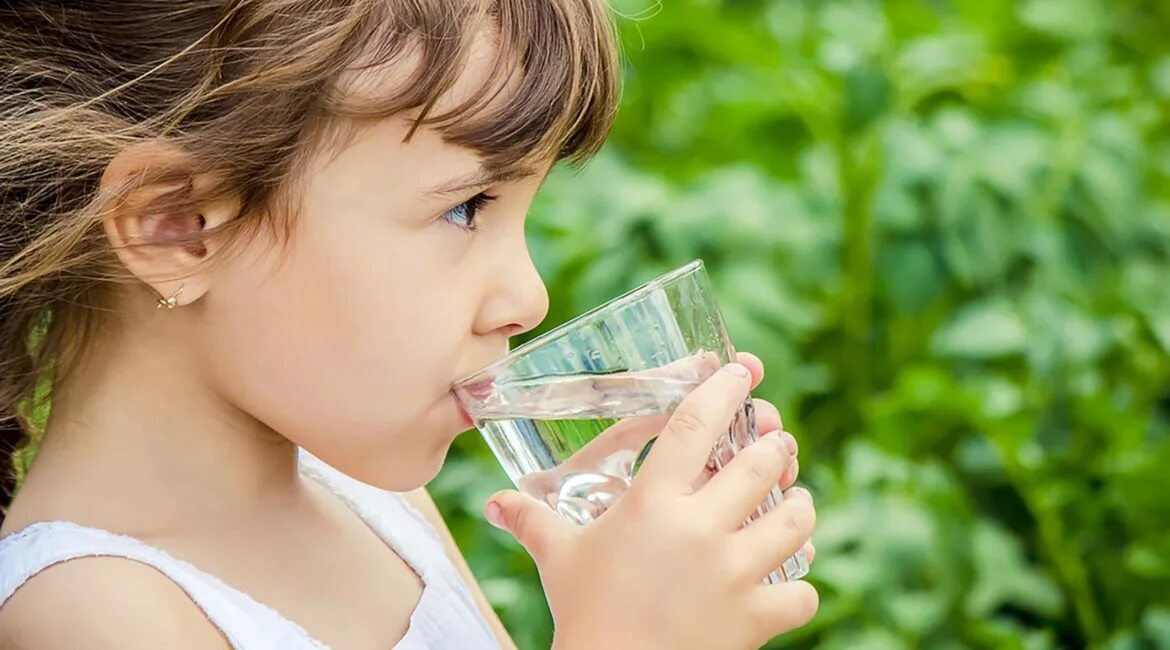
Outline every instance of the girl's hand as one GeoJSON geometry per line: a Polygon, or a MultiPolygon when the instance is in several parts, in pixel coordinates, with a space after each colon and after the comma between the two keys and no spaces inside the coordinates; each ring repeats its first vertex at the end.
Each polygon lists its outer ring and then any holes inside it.
{"type": "Polygon", "coordinates": [[[627,492],[598,520],[582,528],[564,521],[546,505],[513,490],[498,494],[488,503],[488,519],[513,534],[536,560],[556,625],[555,647],[570,650],[599,647],[672,648],[757,648],[773,636],[805,624],[817,610],[818,596],[810,584],[801,581],[765,586],[761,580],[810,539],[815,516],[810,494],[801,488],[788,488],[782,505],[746,527],[741,525],[782,477],[788,483],[795,479],[795,443],[780,431],[779,415],[770,407],[760,409],[757,421],[761,431],[771,431],[743,451],[696,492],[693,479],[704,469],[713,444],[726,430],[754,381],[748,365],[759,369],[758,359],[742,354],[743,365],[733,364],[712,376],[686,398],[671,417],[627,492]]]}

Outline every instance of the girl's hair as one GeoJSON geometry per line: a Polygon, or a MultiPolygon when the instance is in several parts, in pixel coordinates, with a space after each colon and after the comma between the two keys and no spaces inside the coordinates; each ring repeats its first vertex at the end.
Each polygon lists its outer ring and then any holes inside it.
{"type": "Polygon", "coordinates": [[[117,152],[142,141],[173,144],[182,162],[133,181],[168,188],[151,208],[171,211],[230,194],[242,202],[241,216],[224,229],[225,243],[241,240],[229,234],[282,223],[274,234],[286,234],[295,205],[290,189],[309,154],[340,145],[364,123],[398,114],[411,115],[415,125],[438,129],[447,141],[478,151],[487,167],[519,169],[539,160],[583,160],[598,150],[611,125],[618,95],[618,64],[612,24],[601,0],[97,0],[81,3],[14,1],[0,7],[0,522],[17,485],[13,456],[29,443],[52,386],[64,376],[106,320],[113,285],[128,279],[104,236],[101,213],[111,197],[133,188],[128,184],[99,195],[99,180],[117,152]],[[453,108],[438,114],[434,104],[463,72],[473,40],[489,37],[495,56],[481,85],[453,108]],[[365,75],[385,63],[410,74],[395,90],[379,98],[358,87],[365,75]],[[195,177],[216,179],[212,188],[191,182],[195,177]]]}

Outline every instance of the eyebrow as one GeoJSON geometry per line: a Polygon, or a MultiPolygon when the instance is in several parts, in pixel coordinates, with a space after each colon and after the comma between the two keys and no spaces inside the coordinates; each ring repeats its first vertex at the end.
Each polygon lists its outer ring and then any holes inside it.
{"type": "Polygon", "coordinates": [[[448,181],[428,191],[427,195],[439,198],[443,198],[465,193],[470,190],[484,187],[503,182],[515,180],[533,175],[532,169],[514,167],[488,170],[481,167],[470,173],[448,181]]]}

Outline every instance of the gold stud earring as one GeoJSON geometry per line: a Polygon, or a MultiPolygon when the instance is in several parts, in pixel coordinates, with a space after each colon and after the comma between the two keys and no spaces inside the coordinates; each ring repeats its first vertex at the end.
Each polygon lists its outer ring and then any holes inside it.
{"type": "Polygon", "coordinates": [[[169,296],[164,298],[162,297],[158,298],[156,309],[166,308],[167,309],[174,309],[178,304],[177,298],[182,292],[185,284],[180,284],[180,287],[173,293],[169,296]]]}

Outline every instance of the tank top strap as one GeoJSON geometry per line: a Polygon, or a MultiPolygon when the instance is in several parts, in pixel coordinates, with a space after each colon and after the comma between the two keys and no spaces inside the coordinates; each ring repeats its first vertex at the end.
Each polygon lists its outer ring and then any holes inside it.
{"type": "Polygon", "coordinates": [[[441,648],[459,648],[463,650],[497,650],[499,646],[493,633],[480,612],[467,584],[448,556],[442,538],[429,521],[408,502],[404,495],[384,490],[361,482],[342,473],[302,449],[300,461],[303,474],[320,482],[355,513],[422,578],[425,586],[422,598],[412,615],[406,636],[396,645],[396,650],[411,650],[441,648]]]}

